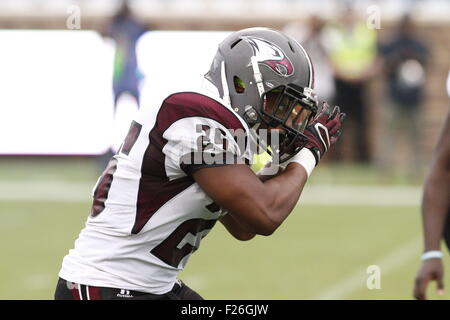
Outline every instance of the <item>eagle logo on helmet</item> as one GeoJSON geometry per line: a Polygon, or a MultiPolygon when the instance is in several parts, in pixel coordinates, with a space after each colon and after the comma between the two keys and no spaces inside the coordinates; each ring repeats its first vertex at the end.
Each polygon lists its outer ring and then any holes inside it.
{"type": "Polygon", "coordinates": [[[272,69],[275,73],[284,77],[287,77],[293,74],[294,68],[290,60],[278,46],[266,40],[258,38],[252,37],[246,37],[245,40],[249,43],[252,48],[254,56],[259,64],[263,64],[267,66],[272,69]]]}

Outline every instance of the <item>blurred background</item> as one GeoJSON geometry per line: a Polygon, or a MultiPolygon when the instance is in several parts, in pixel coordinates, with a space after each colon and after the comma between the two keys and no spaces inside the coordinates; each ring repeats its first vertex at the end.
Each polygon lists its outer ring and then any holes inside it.
{"type": "MultiPolygon", "coordinates": [[[[296,38],[310,54],[315,68],[315,89],[320,99],[340,106],[348,115],[342,139],[312,175],[295,211],[273,236],[242,243],[233,240],[220,225],[202,242],[202,249],[193,255],[181,278],[207,299],[411,299],[415,274],[422,249],[420,208],[421,188],[435,144],[449,107],[449,94],[446,81],[450,65],[450,0],[343,1],[333,0],[148,0],[123,1],[103,0],[0,0],[0,251],[0,299],[52,299],[62,258],[72,246],[90,211],[91,191],[108,160],[120,144],[136,111],[141,108],[152,108],[156,97],[199,80],[208,69],[218,43],[230,32],[248,27],[265,26],[282,30],[296,38]],[[381,278],[379,289],[369,285],[371,265],[379,267],[381,278]]],[[[433,284],[429,290],[431,298],[436,298],[433,284]]]]}

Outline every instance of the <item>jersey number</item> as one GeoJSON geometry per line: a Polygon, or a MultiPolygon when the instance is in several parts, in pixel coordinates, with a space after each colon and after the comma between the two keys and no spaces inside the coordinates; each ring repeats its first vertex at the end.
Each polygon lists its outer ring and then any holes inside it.
{"type": "Polygon", "coordinates": [[[152,254],[167,264],[177,268],[184,257],[192,253],[199,248],[201,239],[210,231],[217,221],[216,219],[209,220],[199,219],[192,219],[186,221],[180,225],[163,241],[152,250],[151,251],[152,254]]]}

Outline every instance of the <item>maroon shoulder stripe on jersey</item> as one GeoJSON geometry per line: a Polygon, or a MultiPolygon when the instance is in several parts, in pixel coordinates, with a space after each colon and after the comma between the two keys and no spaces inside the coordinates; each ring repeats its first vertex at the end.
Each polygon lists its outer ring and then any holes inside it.
{"type": "Polygon", "coordinates": [[[164,132],[174,123],[181,119],[191,117],[203,117],[215,120],[227,128],[232,130],[245,129],[240,121],[235,114],[220,103],[211,98],[204,95],[192,92],[182,92],[171,95],[164,100],[157,115],[156,122],[149,134],[149,144],[144,154],[141,169],[142,174],[139,185],[135,222],[132,229],[133,234],[139,233],[154,213],[160,209],[165,203],[190,186],[194,183],[193,177],[188,176],[170,181],[165,170],[165,156],[162,150],[167,142],[163,137],[164,132]]]}
{"type": "Polygon", "coordinates": [[[171,125],[175,122],[183,118],[194,117],[205,117],[217,121],[225,127],[232,130],[245,129],[241,122],[234,113],[218,102],[207,96],[201,94],[190,92],[182,92],[170,96],[164,101],[162,106],[158,113],[156,127],[163,133],[171,125]]]}

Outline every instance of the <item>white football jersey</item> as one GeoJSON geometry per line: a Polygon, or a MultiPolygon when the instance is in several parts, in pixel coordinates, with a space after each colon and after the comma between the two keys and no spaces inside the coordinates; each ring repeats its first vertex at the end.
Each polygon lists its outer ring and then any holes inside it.
{"type": "Polygon", "coordinates": [[[92,211],[72,250],[65,256],[59,276],[63,279],[85,285],[117,288],[159,294],[169,292],[175,283],[178,272],[184,268],[190,256],[199,246],[202,239],[224,214],[194,181],[191,174],[195,169],[216,165],[207,160],[213,157],[229,155],[239,160],[250,159],[249,151],[233,138],[233,130],[243,130],[248,133],[248,126],[224,101],[207,91],[202,91],[174,93],[162,99],[150,110],[141,110],[131,125],[128,135],[117,153],[112,159],[94,188],[92,211]],[[207,137],[210,133],[219,131],[207,129],[219,129],[221,138],[207,137]]]}

